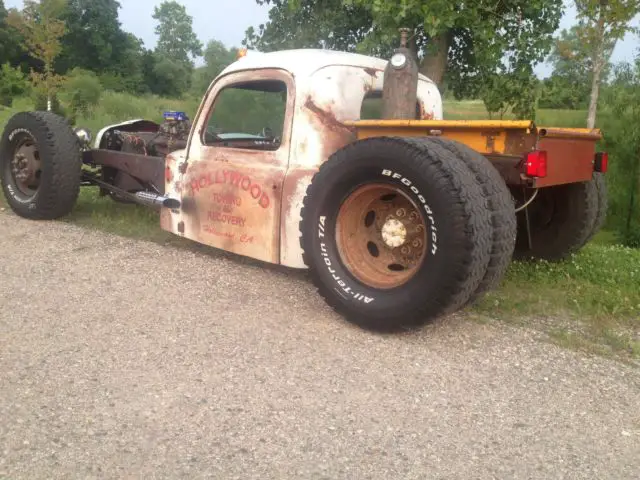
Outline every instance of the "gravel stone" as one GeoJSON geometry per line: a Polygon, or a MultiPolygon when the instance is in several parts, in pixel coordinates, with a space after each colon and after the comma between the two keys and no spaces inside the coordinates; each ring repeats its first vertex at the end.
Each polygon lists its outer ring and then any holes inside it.
{"type": "Polygon", "coordinates": [[[196,252],[113,236],[58,222],[29,222],[4,211],[0,219],[0,479],[96,478],[353,479],[588,479],[599,478],[636,479],[640,470],[640,370],[614,361],[568,351],[541,341],[527,329],[477,324],[458,314],[414,333],[380,336],[351,327],[326,306],[302,272],[273,267],[208,249],[196,252]]]}

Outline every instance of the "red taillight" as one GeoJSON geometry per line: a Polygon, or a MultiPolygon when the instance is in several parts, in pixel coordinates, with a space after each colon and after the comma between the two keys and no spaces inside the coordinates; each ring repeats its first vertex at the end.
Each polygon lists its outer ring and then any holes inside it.
{"type": "Polygon", "coordinates": [[[595,157],[594,166],[594,171],[601,173],[606,173],[608,169],[608,152],[598,152],[595,157]]]}
{"type": "Polygon", "coordinates": [[[525,157],[525,172],[527,176],[532,177],[543,178],[547,176],[547,151],[534,151],[529,153],[525,157]]]}
{"type": "Polygon", "coordinates": [[[165,179],[167,183],[171,183],[173,176],[172,170],[167,166],[165,169],[165,179]]]}

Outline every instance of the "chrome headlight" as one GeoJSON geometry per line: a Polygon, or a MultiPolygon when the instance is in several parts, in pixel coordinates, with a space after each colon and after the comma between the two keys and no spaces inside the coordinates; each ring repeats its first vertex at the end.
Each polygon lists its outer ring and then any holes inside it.
{"type": "Polygon", "coordinates": [[[407,58],[405,54],[401,53],[395,53],[391,58],[391,63],[394,68],[398,69],[402,68],[406,65],[407,61],[407,58]]]}

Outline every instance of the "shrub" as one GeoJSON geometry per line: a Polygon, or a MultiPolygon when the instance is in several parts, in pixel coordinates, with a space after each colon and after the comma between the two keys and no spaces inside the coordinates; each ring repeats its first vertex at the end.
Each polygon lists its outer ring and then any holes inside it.
{"type": "Polygon", "coordinates": [[[102,86],[96,74],[92,72],[76,68],[68,76],[63,87],[63,92],[70,111],[74,118],[79,115],[88,115],[94,108],[99,103],[102,92],[102,86]]]}
{"type": "Polygon", "coordinates": [[[611,159],[609,172],[606,176],[610,194],[609,226],[615,230],[620,241],[627,246],[640,247],[640,126],[637,121],[640,116],[640,57],[634,65],[622,64],[616,68],[613,82],[607,90],[602,103],[603,107],[600,123],[605,125],[603,147],[609,152],[611,159]]]}
{"type": "Polygon", "coordinates": [[[11,107],[13,103],[13,99],[17,96],[25,94],[29,89],[29,84],[27,78],[19,68],[12,68],[7,62],[0,67],[0,105],[4,106],[11,107]]]}

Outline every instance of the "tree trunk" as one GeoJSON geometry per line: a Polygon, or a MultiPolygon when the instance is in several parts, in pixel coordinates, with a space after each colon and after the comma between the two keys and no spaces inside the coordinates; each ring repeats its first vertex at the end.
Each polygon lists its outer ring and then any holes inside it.
{"type": "MultiPolygon", "coordinates": [[[[596,118],[598,103],[600,83],[600,79],[602,71],[603,63],[599,58],[594,65],[592,85],[588,115],[587,122],[587,127],[591,129],[595,128],[596,118]]],[[[599,46],[598,49],[602,50],[599,46]]]]}
{"type": "Polygon", "coordinates": [[[595,128],[597,110],[602,70],[606,61],[605,57],[605,28],[604,13],[601,5],[597,29],[597,43],[594,54],[593,60],[593,75],[587,123],[588,128],[595,128]]]}
{"type": "Polygon", "coordinates": [[[428,49],[420,69],[420,73],[421,73],[429,78],[440,88],[446,71],[448,58],[449,42],[449,36],[446,32],[431,39],[432,43],[438,48],[433,53],[428,49]]]}

